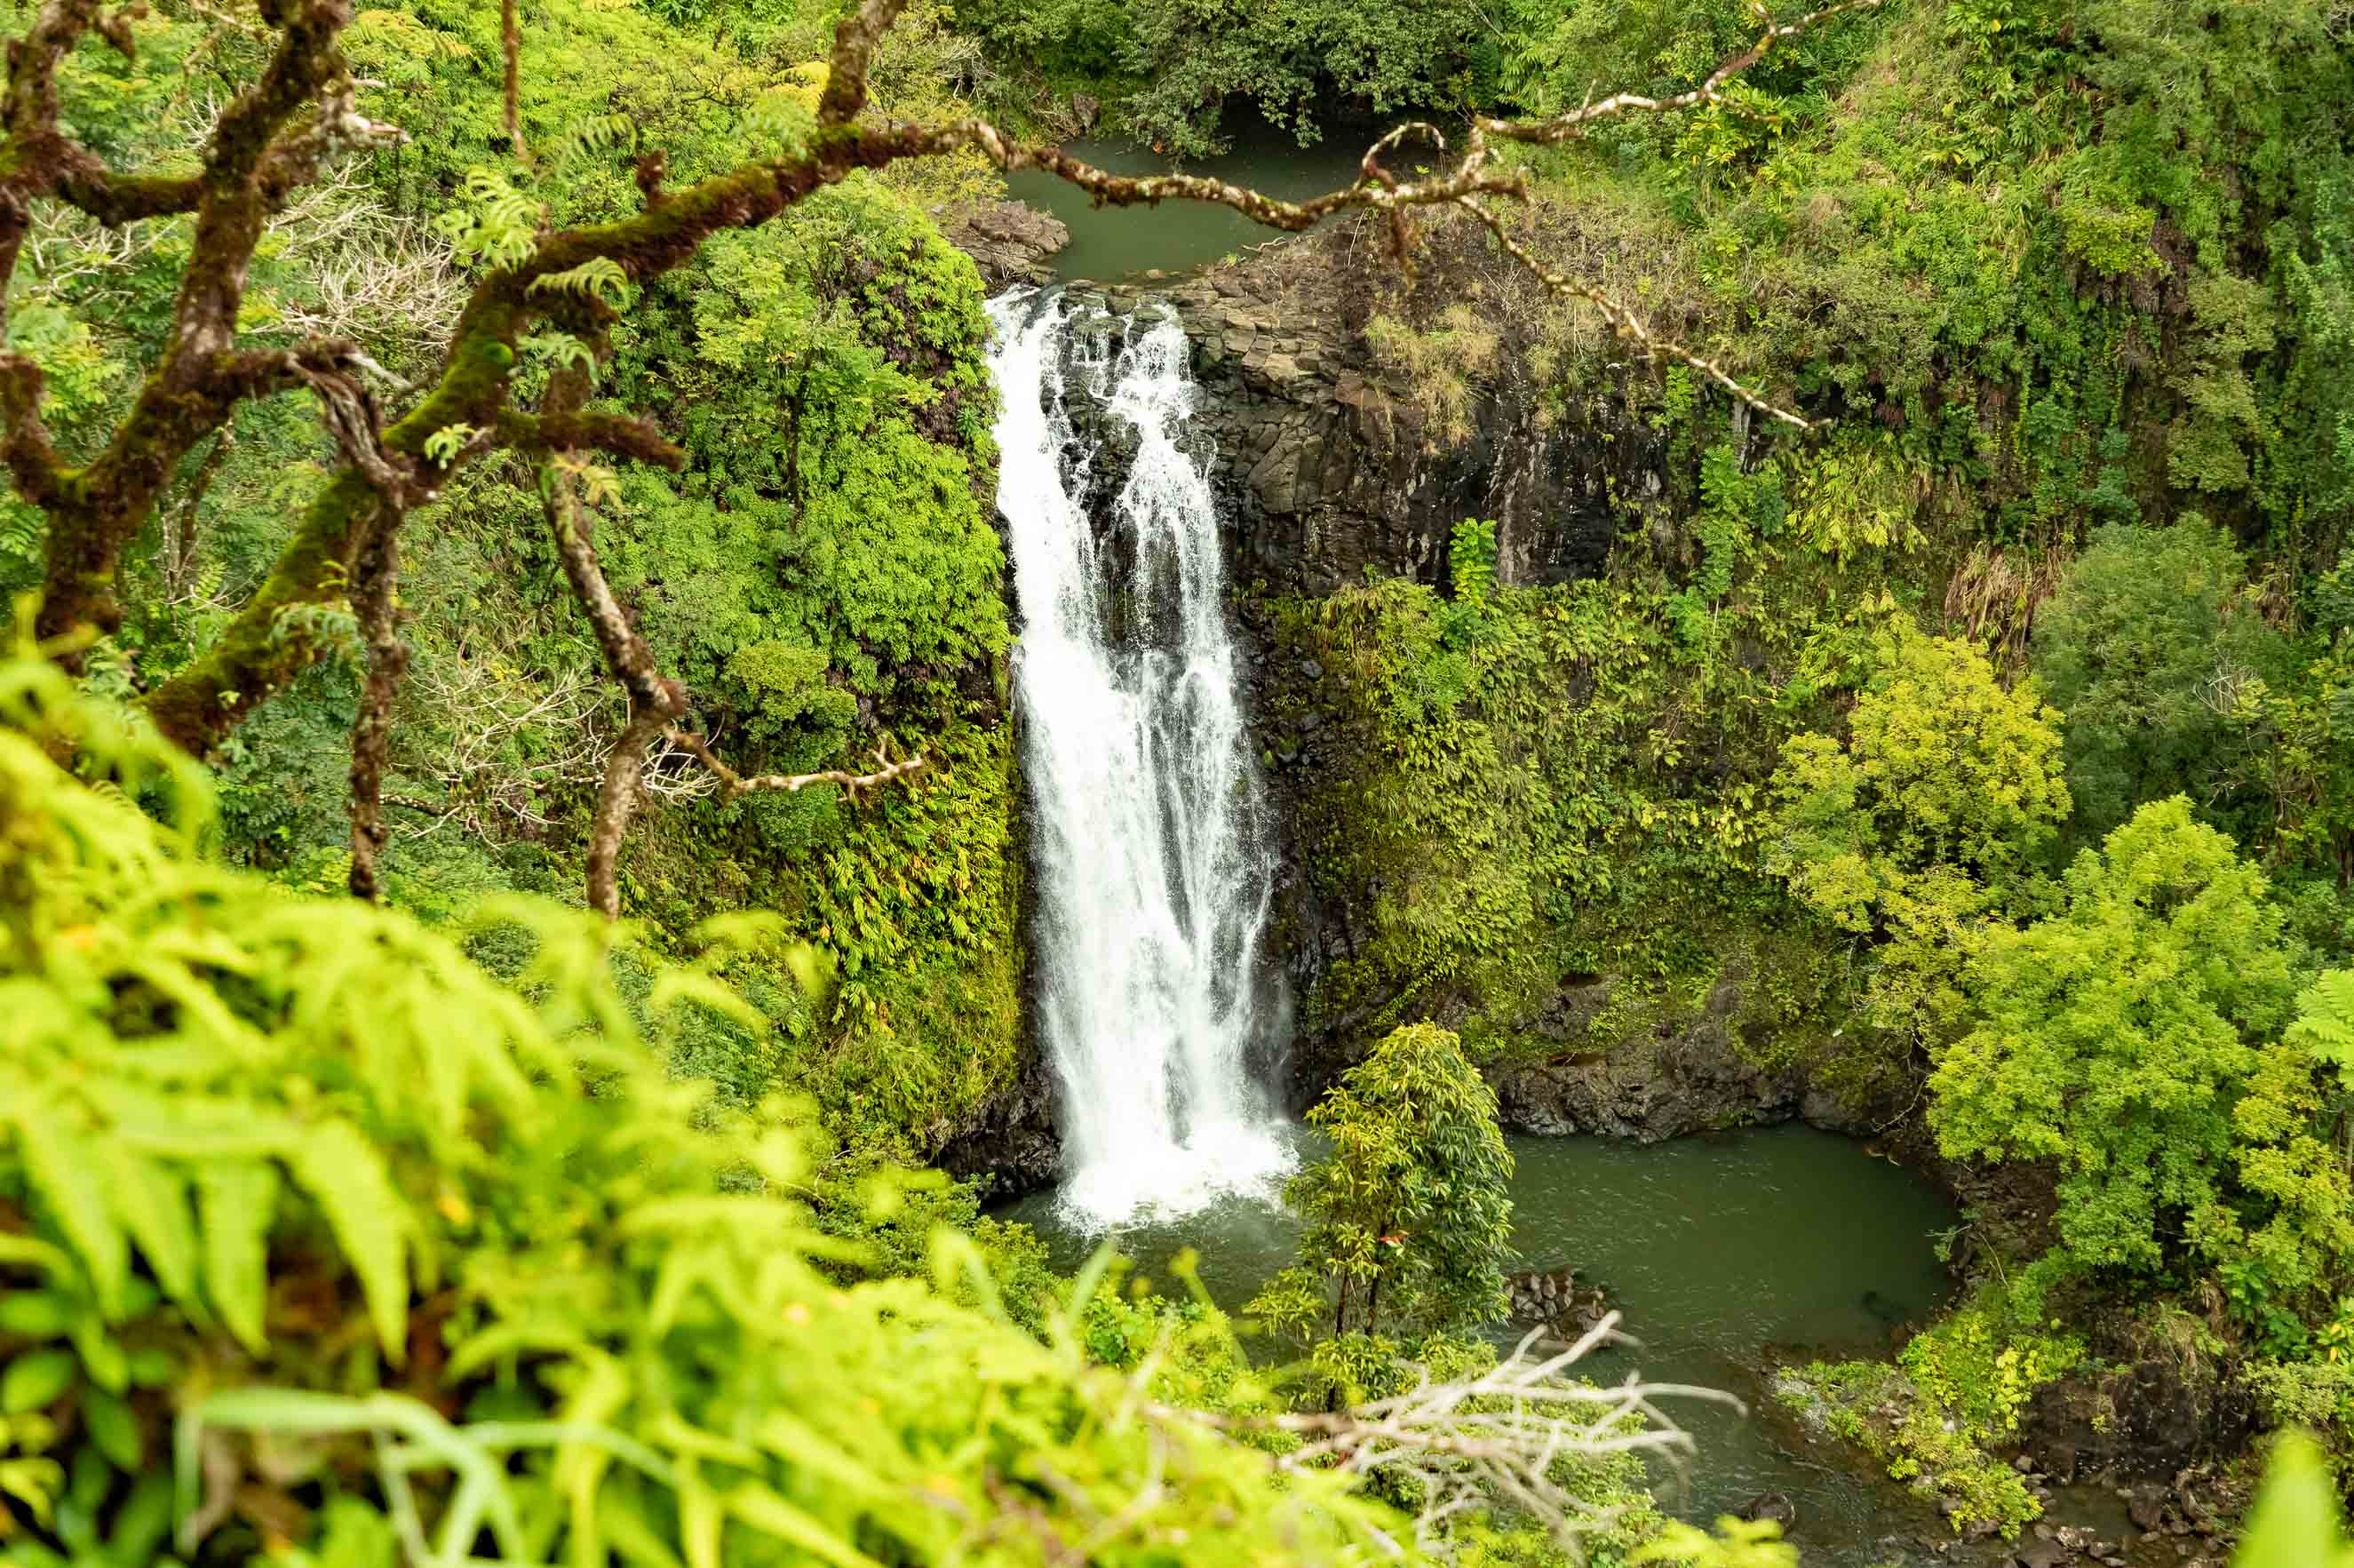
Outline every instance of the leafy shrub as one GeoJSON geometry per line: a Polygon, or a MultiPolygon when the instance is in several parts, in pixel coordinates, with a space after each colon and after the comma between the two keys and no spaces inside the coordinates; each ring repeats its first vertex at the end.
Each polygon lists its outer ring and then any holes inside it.
{"type": "Polygon", "coordinates": [[[845,1255],[794,1196],[811,1178],[803,1139],[771,1111],[722,1112],[657,1065],[658,1032],[689,1008],[743,1009],[706,968],[658,974],[648,1037],[610,979],[612,928],[557,906],[509,899],[475,917],[527,933],[528,963],[512,988],[490,979],[450,938],[394,912],[297,897],[195,853],[210,821],[200,771],[90,714],[51,666],[0,663],[0,715],[20,728],[0,729],[0,997],[13,1033],[0,1072],[0,1392],[7,1407],[6,1479],[35,1520],[19,1561],[244,1561],[266,1547],[319,1562],[461,1561],[489,1546],[506,1561],[677,1563],[1044,1561],[1077,1551],[1103,1562],[1255,1559],[1273,1539],[1297,1562],[1369,1552],[1387,1515],[1332,1474],[1271,1475],[1265,1457],[1140,1396],[1130,1377],[1090,1365],[1076,1319],[1057,1311],[1042,1342],[1006,1321],[972,1243],[943,1231],[931,1242],[935,1277],[838,1283],[824,1266],[845,1255]],[[99,792],[61,774],[36,736],[66,723],[121,789],[99,792]],[[130,807],[122,789],[173,800],[178,826],[164,832],[130,807]]]}
{"type": "Polygon", "coordinates": [[[1906,1041],[1941,1042],[1967,1011],[1961,968],[1995,921],[2026,896],[2032,857],[2069,813],[2070,791],[2061,780],[2056,713],[2041,705],[2032,680],[2006,693],[1984,656],[1958,640],[1929,638],[1900,617],[1875,639],[1866,683],[1849,716],[1847,742],[1811,733],[1788,740],[1776,779],[1775,837],[1765,859],[1800,900],[1843,930],[1882,937],[1866,1000],[1872,1020],[1906,1041]]]}
{"type": "Polygon", "coordinates": [[[1905,1345],[1898,1367],[1868,1361],[1787,1369],[1776,1380],[1776,1397],[1811,1426],[1861,1446],[1885,1465],[1891,1476],[1948,1500],[1947,1516],[1956,1532],[1983,1521],[2011,1538],[2041,1510],[2014,1468],[1989,1451],[2013,1440],[2022,1411],[2036,1390],[2076,1368],[2084,1352],[2084,1342],[2044,1317],[2041,1280],[2031,1273],[2007,1284],[1988,1284],[1905,1345]]]}
{"type": "Polygon", "coordinates": [[[2240,684],[2277,671],[2280,641],[2242,600],[2247,572],[2229,537],[2194,514],[2161,530],[2115,524],[2100,530],[2037,620],[2032,662],[2052,701],[2066,714],[2066,768],[2077,808],[2076,832],[2088,840],[2108,832],[2143,803],[2194,789],[2202,806],[2221,806],[2214,782],[2227,775],[2228,721],[2240,684]]]}
{"type": "Polygon", "coordinates": [[[2301,1046],[2279,1040],[2298,988],[2264,878],[2178,798],[2147,806],[2066,873],[2063,909],[2020,930],[1995,930],[1972,959],[1969,977],[1982,1021],[1942,1058],[1930,1080],[1929,1122],[1946,1155],[2058,1160],[2056,1227],[2068,1255],[2081,1266],[2154,1272],[2190,1252],[2240,1274],[2257,1296],[2304,1292],[2354,1246],[2343,1168],[2313,1136],[2314,1062],[2301,1046]]]}
{"type": "Polygon", "coordinates": [[[1301,1263],[1269,1282],[1248,1310],[1278,1331],[1315,1340],[1314,1392],[1350,1400],[1394,1391],[1395,1361],[1421,1339],[1495,1320],[1506,1310],[1503,1269],[1511,1257],[1509,1182],[1513,1163],[1498,1129],[1495,1097],[1450,1032],[1425,1022],[1395,1029],[1310,1110],[1307,1119],[1331,1141],[1331,1151],[1287,1183],[1286,1202],[1307,1222],[1299,1246],[1301,1263]]]}

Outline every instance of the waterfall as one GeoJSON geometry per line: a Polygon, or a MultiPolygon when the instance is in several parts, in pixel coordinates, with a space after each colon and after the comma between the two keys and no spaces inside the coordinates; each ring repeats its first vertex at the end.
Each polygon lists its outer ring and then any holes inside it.
{"type": "Polygon", "coordinates": [[[1093,1227],[1187,1212],[1229,1193],[1266,1191],[1288,1161],[1279,1126],[1250,1068],[1256,974],[1273,874],[1238,696],[1235,652],[1225,624],[1214,503],[1204,471],[1178,443],[1196,405],[1185,335],[1175,321],[1119,323],[1052,295],[1018,288],[991,301],[992,368],[1001,396],[999,506],[1008,521],[1020,617],[1016,682],[1036,882],[1040,1035],[1061,1085],[1068,1166],[1065,1204],[1093,1227]],[[1087,502],[1100,480],[1117,482],[1106,530],[1097,529],[1087,502]]]}

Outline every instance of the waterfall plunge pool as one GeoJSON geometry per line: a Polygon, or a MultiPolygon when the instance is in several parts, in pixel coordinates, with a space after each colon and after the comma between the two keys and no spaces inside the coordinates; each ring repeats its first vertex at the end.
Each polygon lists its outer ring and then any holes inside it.
{"type": "MultiPolygon", "coordinates": [[[[1087,192],[1049,174],[1026,169],[1006,176],[1010,195],[1056,217],[1070,229],[1070,243],[1050,263],[1062,280],[1109,282],[1138,278],[1153,270],[1181,274],[1284,236],[1226,207],[1179,199],[1147,207],[1095,207],[1087,192]]],[[[1098,136],[1077,139],[1066,145],[1072,154],[1116,175],[1150,175],[1179,172],[1239,184],[1281,199],[1296,201],[1349,186],[1360,177],[1361,159],[1386,126],[1346,122],[1326,124],[1321,140],[1303,148],[1292,132],[1243,112],[1229,132],[1229,150],[1219,157],[1181,163],[1126,139],[1098,136]]],[[[1384,165],[1401,176],[1427,169],[1431,155],[1418,142],[1386,156],[1384,165]]]]}
{"type": "MultiPolygon", "coordinates": [[[[1702,1522],[1768,1491],[1788,1495],[1799,1513],[1791,1535],[1809,1568],[1935,1561],[1918,1543],[1944,1528],[1932,1510],[1881,1478],[1790,1455],[1776,1445],[1762,1416],[1772,1395],[1761,1371],[1771,1359],[1888,1355],[1894,1328],[1925,1322],[1950,1292],[1932,1244],[1957,1217],[1928,1184],[1849,1139],[1793,1125],[1644,1145],[1596,1138],[1511,1138],[1515,1238],[1523,1268],[1575,1266],[1581,1280],[1605,1286],[1640,1347],[1608,1350],[1586,1364],[1587,1375],[1607,1383],[1636,1371],[1649,1380],[1695,1383],[1731,1391],[1752,1407],[1748,1417],[1712,1404],[1679,1402],[1670,1413],[1692,1434],[1698,1449],[1685,1474],[1664,1469],[1654,1485],[1664,1509],[1702,1522]]],[[[1238,1308],[1291,1255],[1299,1226],[1278,1205],[1235,1196],[1173,1220],[1123,1226],[1113,1234],[1140,1270],[1171,1290],[1167,1264],[1182,1246],[1199,1249],[1203,1283],[1222,1305],[1238,1308]]],[[[1101,1240],[1046,1192],[1001,1211],[1036,1228],[1060,1269],[1076,1270],[1101,1240]]]]}

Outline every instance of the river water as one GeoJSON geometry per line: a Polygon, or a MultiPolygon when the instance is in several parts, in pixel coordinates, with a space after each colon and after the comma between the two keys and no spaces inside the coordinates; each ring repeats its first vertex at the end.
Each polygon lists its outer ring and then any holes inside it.
{"type": "MultiPolygon", "coordinates": [[[[1023,170],[1007,177],[1012,196],[1053,214],[1071,229],[1070,244],[1052,260],[1063,280],[1107,282],[1134,279],[1151,270],[1181,274],[1282,235],[1228,208],[1184,200],[1129,208],[1092,207],[1087,193],[1050,175],[1023,170]]],[[[1226,155],[1181,164],[1125,139],[1087,138],[1065,144],[1072,154],[1117,175],[1141,175],[1182,172],[1245,185],[1285,200],[1299,200],[1354,184],[1363,152],[1381,133],[1378,129],[1336,125],[1315,145],[1302,149],[1289,132],[1252,122],[1235,130],[1226,155]]],[[[1391,165],[1402,172],[1409,165],[1393,157],[1391,165]]]]}
{"type": "MultiPolygon", "coordinates": [[[[1649,1145],[1591,1138],[1512,1138],[1515,1241],[1525,1267],[1576,1266],[1581,1279],[1606,1286],[1640,1346],[1607,1351],[1585,1370],[1599,1382],[1628,1375],[1726,1389],[1750,1404],[1750,1414],[1695,1401],[1670,1410],[1698,1448],[1685,1474],[1663,1469],[1654,1488],[1669,1511],[1702,1523],[1767,1491],[1788,1495],[1799,1510],[1793,1539],[1808,1568],[1853,1568],[1926,1559],[1916,1541],[1942,1528],[1933,1512],[1882,1479],[1795,1456],[1776,1444],[1762,1407],[1770,1397],[1760,1373],[1769,1357],[1885,1356],[1899,1325],[1924,1322],[1949,1291],[1932,1243],[1956,1216],[1928,1184],[1850,1139],[1794,1125],[1649,1145]]],[[[1221,1304],[1239,1308],[1275,1270],[1291,1262],[1298,1224],[1273,1203],[1234,1197],[1175,1221],[1131,1224],[1114,1233],[1122,1250],[1158,1280],[1181,1247],[1199,1248],[1203,1282],[1221,1304]]],[[[1060,1267],[1076,1269],[1104,1237],[1044,1193],[1004,1212],[1036,1226],[1060,1267]]]]}

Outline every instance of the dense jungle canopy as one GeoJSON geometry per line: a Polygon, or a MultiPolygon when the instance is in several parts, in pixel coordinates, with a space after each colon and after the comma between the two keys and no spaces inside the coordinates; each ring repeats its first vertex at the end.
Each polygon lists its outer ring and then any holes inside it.
{"type": "Polygon", "coordinates": [[[1868,1137],[1954,1196],[1953,1302],[1881,1354],[1795,1356],[1760,1386],[1843,1463],[1906,1483],[1967,1551],[2036,1551],[2050,1470],[2168,1483],[2137,1546],[2270,1568],[2340,1560],[2354,1435],[2354,8],[2327,0],[9,0],[0,161],[0,1558],[32,1568],[214,1564],[1192,1563],[1794,1563],[1775,1516],[1684,1522],[1654,1489],[1680,1439],[1662,1390],[1583,1378],[1584,1333],[1520,1337],[1505,1129],[1561,1130],[1565,1083],[1617,1085],[1601,1131],[1704,1079],[1681,1133],[1795,1115],[1868,1137]],[[1215,262],[1178,314],[1199,376],[1210,469],[1266,830],[1269,1096],[1306,1109],[1297,1263],[1235,1301],[1100,1253],[1076,1272],[988,1204],[1055,1119],[1037,857],[1059,853],[1023,777],[1018,636],[987,299],[1011,280],[974,236],[1023,170],[1129,217],[1216,207],[1283,243],[1215,262]],[[1288,200],[1193,170],[1238,143],[1370,149],[1328,194],[1288,200]],[[1081,153],[1086,133],[1178,161],[1127,175],[1081,153]]]}

